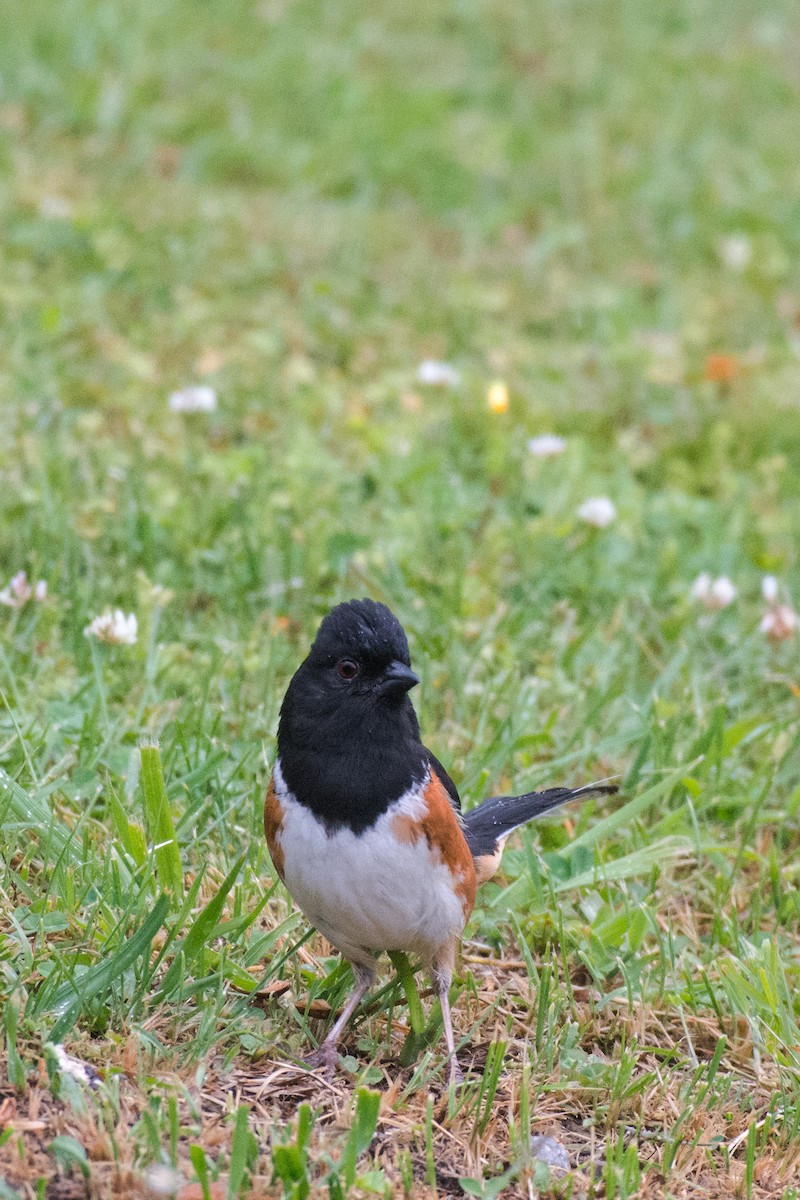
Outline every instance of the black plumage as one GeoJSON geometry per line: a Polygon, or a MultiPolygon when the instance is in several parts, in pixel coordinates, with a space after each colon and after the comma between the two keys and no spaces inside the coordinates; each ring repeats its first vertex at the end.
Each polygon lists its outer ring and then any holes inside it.
{"type": "Polygon", "coordinates": [[[281,708],[277,742],[282,773],[290,791],[331,829],[349,826],[356,834],[371,826],[397,798],[424,779],[429,757],[420,739],[419,725],[407,691],[418,681],[410,670],[409,648],[403,627],[386,606],[365,598],[340,604],[324,618],[308,656],[291,680],[281,708]],[[344,678],[338,670],[343,661],[352,661],[359,669],[355,678],[344,678]]]}
{"type": "Polygon", "coordinates": [[[483,856],[494,856],[501,848],[502,842],[510,833],[538,817],[574,799],[593,794],[612,794],[618,792],[615,784],[592,784],[576,789],[556,788],[514,796],[498,796],[489,798],[462,815],[462,823],[465,836],[474,859],[483,856]]]}
{"type": "MultiPolygon", "coordinates": [[[[287,785],[294,795],[332,829],[349,826],[356,834],[371,826],[399,796],[422,782],[428,770],[441,780],[457,813],[462,811],[457,787],[438,758],[422,743],[417,718],[408,693],[417,681],[410,669],[410,654],[405,632],[397,619],[385,605],[365,598],[339,604],[324,618],[308,656],[292,678],[281,709],[278,736],[279,761],[287,785]],[[337,667],[348,657],[359,665],[356,679],[342,679],[337,667]]],[[[491,797],[462,815],[463,831],[474,858],[497,855],[505,837],[515,829],[572,799],[591,794],[611,794],[617,790],[614,785],[598,784],[577,789],[557,788],[515,796],[491,797]]]]}
{"type": "Polygon", "coordinates": [[[411,667],[406,633],[388,608],[371,600],[352,600],[333,609],[322,623],[308,656],[293,676],[280,711],[276,767],[265,802],[265,835],[276,869],[304,912],[355,965],[356,985],[344,1009],[310,1061],[331,1070],[336,1061],[338,1041],[362,996],[375,979],[374,954],[382,950],[415,949],[429,967],[441,1007],[452,1081],[458,1077],[449,995],[458,943],[475,901],[476,888],[498,870],[505,837],[514,829],[562,803],[585,794],[614,792],[614,786],[602,784],[490,798],[464,815],[457,788],[442,764],[421,742],[417,718],[408,693],[419,681],[411,667]]]}

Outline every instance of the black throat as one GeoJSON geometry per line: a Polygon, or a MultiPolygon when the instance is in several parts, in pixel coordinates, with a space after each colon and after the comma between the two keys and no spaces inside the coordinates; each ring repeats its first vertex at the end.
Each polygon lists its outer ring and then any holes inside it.
{"type": "Polygon", "coordinates": [[[284,782],[296,800],[320,818],[330,832],[345,826],[358,833],[370,827],[400,795],[424,779],[428,759],[419,737],[419,727],[411,701],[406,695],[400,703],[371,705],[367,712],[309,704],[301,680],[293,680],[282,706],[278,734],[278,755],[284,782]]]}

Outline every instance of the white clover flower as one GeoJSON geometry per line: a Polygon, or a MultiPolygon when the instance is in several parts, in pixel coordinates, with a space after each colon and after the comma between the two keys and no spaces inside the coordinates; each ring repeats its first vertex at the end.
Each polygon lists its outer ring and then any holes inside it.
{"type": "Polygon", "coordinates": [[[703,603],[710,594],[712,580],[709,572],[702,572],[694,581],[691,586],[689,594],[691,599],[703,603]]]}
{"type": "Polygon", "coordinates": [[[561,455],[566,450],[566,442],[564,438],[551,434],[544,434],[529,439],[527,446],[529,453],[534,457],[544,459],[552,459],[561,455]]]}
{"type": "Polygon", "coordinates": [[[132,645],[137,642],[138,624],[135,614],[131,613],[126,617],[120,608],[113,611],[109,610],[93,619],[84,629],[84,635],[107,643],[121,645],[132,645]]]}
{"type": "Polygon", "coordinates": [[[709,611],[717,611],[726,607],[735,600],[737,593],[736,587],[726,575],[713,579],[708,572],[702,572],[694,581],[690,589],[690,597],[699,603],[709,611]]]}
{"type": "Polygon", "coordinates": [[[711,588],[711,597],[713,601],[713,607],[720,609],[726,607],[735,600],[737,593],[736,587],[728,577],[722,576],[713,581],[711,588]]]}
{"type": "Polygon", "coordinates": [[[733,271],[742,272],[749,264],[752,258],[752,243],[747,235],[739,233],[723,238],[720,242],[718,248],[720,258],[724,266],[733,271]]]}
{"type": "Polygon", "coordinates": [[[26,572],[21,571],[13,576],[6,588],[0,590],[0,603],[13,608],[21,608],[26,604],[33,594],[33,590],[28,582],[26,572]]]}
{"type": "Polygon", "coordinates": [[[174,392],[169,396],[168,406],[170,411],[183,413],[212,412],[216,410],[217,404],[217,395],[214,389],[206,385],[190,386],[174,392]]]}
{"type": "Polygon", "coordinates": [[[768,607],[760,623],[759,628],[770,640],[777,642],[787,640],[793,637],[800,626],[800,617],[790,604],[779,602],[779,587],[778,580],[773,575],[767,575],[762,578],[762,596],[768,607]]]}
{"type": "Polygon", "coordinates": [[[417,372],[418,383],[429,386],[456,387],[461,384],[461,375],[451,364],[442,361],[426,359],[419,364],[417,372]]]}
{"type": "Polygon", "coordinates": [[[47,592],[47,586],[45,581],[40,580],[33,586],[28,582],[26,571],[20,571],[12,578],[7,586],[0,591],[0,604],[17,609],[21,608],[32,599],[42,603],[45,599],[47,592]]]}
{"type": "Polygon", "coordinates": [[[775,604],[763,617],[759,627],[760,631],[773,641],[783,641],[792,638],[800,625],[800,616],[793,610],[789,604],[775,604]]]}
{"type": "Polygon", "coordinates": [[[577,510],[578,517],[586,523],[596,528],[601,529],[608,527],[615,519],[617,514],[615,505],[607,496],[588,498],[577,510]]]}

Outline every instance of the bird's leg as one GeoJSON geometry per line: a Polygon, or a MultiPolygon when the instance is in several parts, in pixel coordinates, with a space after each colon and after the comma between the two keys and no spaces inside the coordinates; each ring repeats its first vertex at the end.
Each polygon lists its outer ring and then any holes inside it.
{"type": "Polygon", "coordinates": [[[308,1065],[314,1067],[324,1067],[327,1075],[331,1076],[338,1060],[338,1043],[349,1021],[365,993],[375,983],[375,970],[370,966],[359,964],[352,964],[355,976],[355,985],[342,1011],[320,1046],[305,1059],[308,1065]]]}
{"type": "Polygon", "coordinates": [[[463,1082],[463,1075],[455,1055],[455,1049],[449,998],[449,992],[450,980],[442,985],[439,995],[441,1004],[446,1042],[450,1065],[450,1083],[454,1085],[463,1082]]]}
{"type": "Polygon", "coordinates": [[[447,952],[439,956],[435,961],[432,968],[432,980],[441,1005],[446,1043],[450,1068],[449,1078],[451,1086],[463,1082],[463,1076],[455,1055],[455,1046],[449,998],[449,991],[452,980],[455,952],[455,946],[447,952]]]}

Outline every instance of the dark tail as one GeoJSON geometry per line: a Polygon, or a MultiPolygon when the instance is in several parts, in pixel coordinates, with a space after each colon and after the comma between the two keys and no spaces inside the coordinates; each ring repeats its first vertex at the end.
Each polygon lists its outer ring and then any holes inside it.
{"type": "Polygon", "coordinates": [[[615,794],[619,788],[613,784],[600,783],[587,785],[578,789],[556,788],[514,796],[501,796],[489,798],[463,815],[463,829],[470,850],[477,864],[479,859],[489,857],[498,864],[503,841],[508,834],[539,816],[574,799],[593,794],[615,794]]]}

